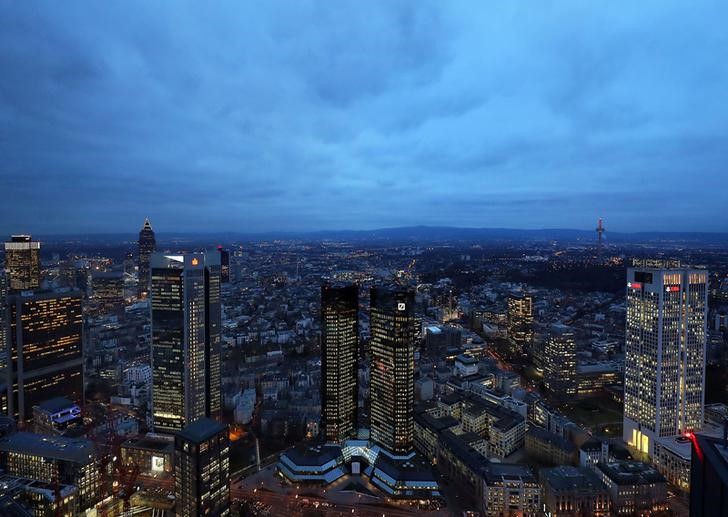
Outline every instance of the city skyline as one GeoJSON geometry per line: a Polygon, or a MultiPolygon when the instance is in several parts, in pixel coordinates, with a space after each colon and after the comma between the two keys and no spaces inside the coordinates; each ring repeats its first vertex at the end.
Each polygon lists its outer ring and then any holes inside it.
{"type": "Polygon", "coordinates": [[[727,4],[715,0],[634,2],[421,0],[218,2],[52,2],[8,3],[0,17],[0,421],[0,515],[204,517],[396,517],[624,515],[728,515],[728,95],[727,4]]]}
{"type": "Polygon", "coordinates": [[[602,216],[609,231],[726,231],[722,194],[726,187],[726,70],[713,58],[728,47],[722,24],[725,7],[705,0],[685,9],[677,3],[597,6],[574,2],[543,6],[504,4],[486,11],[468,3],[387,3],[345,6],[275,3],[263,7],[232,4],[216,13],[193,5],[117,7],[88,5],[9,6],[0,24],[1,62],[0,118],[4,126],[0,149],[5,159],[0,174],[6,197],[0,212],[4,230],[46,234],[127,231],[146,215],[160,228],[187,228],[191,231],[364,229],[420,224],[476,227],[589,228],[602,216]],[[696,187],[685,191],[685,177],[696,187]]]}

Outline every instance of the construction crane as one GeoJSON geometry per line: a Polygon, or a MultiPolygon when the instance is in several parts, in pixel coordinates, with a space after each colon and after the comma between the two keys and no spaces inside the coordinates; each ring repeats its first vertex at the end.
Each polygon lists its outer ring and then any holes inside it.
{"type": "MultiPolygon", "coordinates": [[[[102,494],[108,494],[122,501],[122,515],[130,515],[130,498],[134,491],[135,484],[140,472],[139,466],[133,463],[124,464],[121,455],[121,446],[126,437],[119,434],[117,426],[123,415],[102,404],[87,404],[86,419],[86,435],[93,443],[96,459],[96,463],[100,478],[100,490],[102,494]]],[[[103,517],[109,515],[109,511],[113,511],[114,503],[111,508],[107,507],[100,509],[99,515],[103,517]]]]}
{"type": "Polygon", "coordinates": [[[412,259],[406,267],[402,270],[398,270],[394,272],[392,276],[394,281],[396,285],[404,286],[408,285],[409,281],[414,278],[414,271],[416,263],[416,259],[412,259]]]}

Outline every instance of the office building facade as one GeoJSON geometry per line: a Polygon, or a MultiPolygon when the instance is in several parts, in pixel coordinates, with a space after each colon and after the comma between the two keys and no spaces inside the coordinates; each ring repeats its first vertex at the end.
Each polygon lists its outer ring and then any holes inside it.
{"type": "Polygon", "coordinates": [[[9,310],[7,302],[8,291],[7,288],[7,278],[4,270],[0,268],[0,412],[7,415],[8,407],[8,401],[7,388],[9,380],[8,377],[8,363],[9,353],[8,344],[10,339],[9,332],[9,310]]]}
{"type": "Polygon", "coordinates": [[[212,253],[200,254],[174,255],[154,254],[151,259],[152,367],[152,401],[154,430],[160,432],[174,432],[202,417],[220,418],[221,408],[221,320],[219,262],[219,255],[212,253]]]}
{"type": "Polygon", "coordinates": [[[325,283],[321,289],[321,326],[322,330],[321,341],[321,397],[322,415],[321,430],[323,439],[328,442],[339,442],[356,436],[358,420],[358,388],[357,367],[359,343],[358,336],[358,286],[354,284],[343,286],[334,286],[325,283]]]}
{"type": "Polygon", "coordinates": [[[370,390],[371,402],[371,439],[393,455],[408,455],[413,449],[414,417],[414,357],[417,329],[414,307],[414,291],[407,289],[372,288],[370,295],[370,322],[371,340],[370,344],[371,364],[370,390]]]}
{"type": "Polygon", "coordinates": [[[577,381],[576,377],[577,371],[576,343],[574,333],[570,327],[556,324],[551,326],[551,332],[544,346],[543,361],[545,388],[558,397],[566,398],[576,394],[577,381]]]}
{"type": "Polygon", "coordinates": [[[83,401],[84,380],[83,371],[83,329],[82,296],[79,291],[65,290],[17,294],[9,297],[10,337],[8,348],[7,389],[8,413],[16,418],[21,428],[33,419],[33,407],[55,397],[62,396],[77,402],[83,401]]]}
{"type": "Polygon", "coordinates": [[[533,296],[526,294],[512,294],[508,296],[507,307],[507,320],[508,336],[517,351],[523,353],[525,348],[533,342],[533,296]]]}
{"type": "Polygon", "coordinates": [[[78,489],[79,509],[84,512],[91,509],[101,498],[101,478],[95,455],[93,443],[89,440],[56,436],[49,436],[26,432],[16,432],[0,439],[0,467],[5,473],[29,479],[50,482],[56,481],[62,485],[72,485],[78,489]]]}
{"type": "Polygon", "coordinates": [[[5,268],[8,279],[8,289],[12,292],[39,289],[41,280],[40,249],[41,245],[39,241],[33,241],[31,235],[12,235],[9,241],[5,242],[5,268]]]}
{"type": "Polygon", "coordinates": [[[652,456],[657,438],[678,435],[701,428],[703,424],[704,382],[706,342],[707,294],[708,271],[682,268],[675,264],[651,261],[628,269],[625,356],[624,420],[623,438],[630,445],[652,456]]]}
{"type": "Polygon", "coordinates": [[[230,514],[229,493],[230,478],[229,455],[229,442],[227,426],[207,418],[201,418],[182,429],[175,437],[175,477],[176,515],[180,517],[206,516],[213,517],[222,517],[230,514]]]}

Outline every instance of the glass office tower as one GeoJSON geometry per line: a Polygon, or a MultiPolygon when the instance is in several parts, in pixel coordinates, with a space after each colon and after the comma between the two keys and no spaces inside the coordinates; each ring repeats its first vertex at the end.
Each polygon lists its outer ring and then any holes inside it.
{"type": "Polygon", "coordinates": [[[357,369],[358,351],[358,285],[335,286],[324,284],[321,290],[321,321],[322,329],[321,352],[321,363],[322,378],[321,382],[322,432],[323,438],[329,442],[339,442],[356,436],[358,408],[357,369]]]}
{"type": "Polygon", "coordinates": [[[370,295],[371,365],[370,393],[371,399],[371,439],[394,455],[408,455],[413,449],[414,418],[413,414],[414,398],[414,357],[417,326],[414,309],[414,291],[410,289],[372,288],[370,295]]]}
{"type": "Polygon", "coordinates": [[[8,289],[12,292],[39,289],[41,280],[40,249],[41,245],[39,241],[33,241],[31,235],[12,235],[10,241],[5,243],[5,268],[8,278],[8,289]]]}
{"type": "Polygon", "coordinates": [[[151,259],[152,367],[153,375],[152,394],[153,424],[156,432],[174,432],[202,417],[220,418],[221,408],[221,319],[219,265],[219,253],[173,255],[153,254],[151,259]]]}

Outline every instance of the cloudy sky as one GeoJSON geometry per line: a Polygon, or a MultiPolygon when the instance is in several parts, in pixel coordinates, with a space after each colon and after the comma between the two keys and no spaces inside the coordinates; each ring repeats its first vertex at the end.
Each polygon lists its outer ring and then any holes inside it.
{"type": "Polygon", "coordinates": [[[614,231],[655,230],[728,231],[728,4],[723,1],[491,1],[309,1],[235,2],[8,2],[0,12],[0,232],[136,232],[147,215],[158,231],[242,231],[376,228],[416,224],[527,228],[593,228],[598,216],[614,231]]]}

